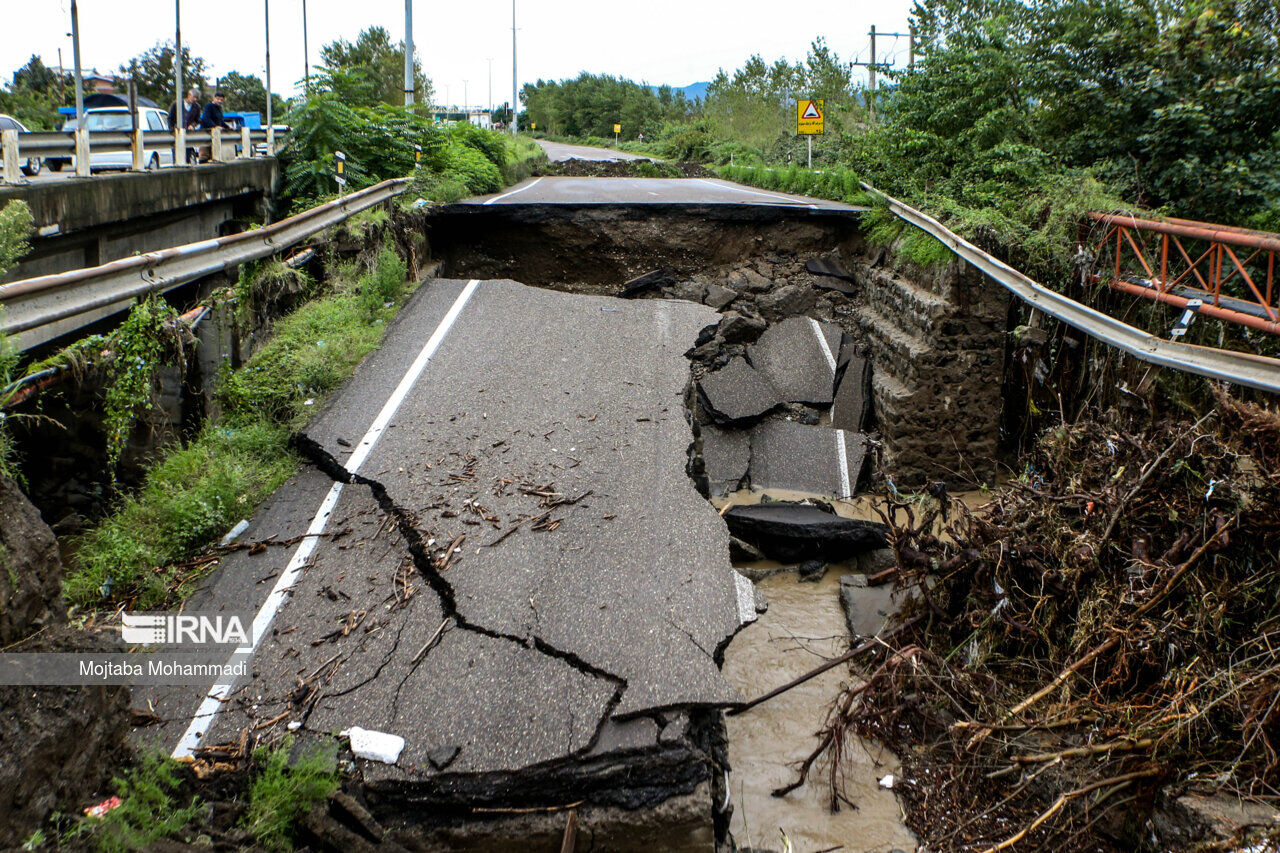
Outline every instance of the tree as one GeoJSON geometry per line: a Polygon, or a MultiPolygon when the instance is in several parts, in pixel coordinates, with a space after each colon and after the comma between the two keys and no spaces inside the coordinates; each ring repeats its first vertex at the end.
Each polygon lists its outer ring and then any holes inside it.
{"type": "MultiPolygon", "coordinates": [[[[171,44],[160,43],[119,67],[119,77],[136,82],[139,95],[150,99],[159,105],[166,106],[174,101],[174,51],[171,44]]],[[[188,46],[182,48],[184,89],[198,88],[208,97],[213,93],[207,92],[206,63],[203,58],[192,55],[188,46]]]]}
{"type": "MultiPolygon", "coordinates": [[[[317,72],[318,79],[315,85],[321,90],[333,93],[349,106],[371,107],[379,103],[395,106],[403,105],[405,58],[403,42],[392,42],[389,32],[384,28],[375,26],[360,32],[354,44],[341,38],[321,48],[322,64],[317,72]]],[[[415,102],[426,110],[432,100],[432,85],[422,73],[420,62],[414,57],[415,102]]]]}
{"type": "MultiPolygon", "coordinates": [[[[257,112],[265,118],[266,113],[267,95],[265,87],[261,79],[255,75],[243,75],[232,70],[218,80],[217,89],[227,95],[227,109],[233,111],[257,112]]],[[[279,96],[273,93],[272,98],[273,117],[281,118],[287,109],[285,101],[279,96]]]]}
{"type": "Polygon", "coordinates": [[[53,94],[59,91],[60,85],[58,74],[47,67],[39,57],[33,54],[27,64],[18,69],[13,75],[13,85],[14,89],[23,88],[46,95],[53,94]]]}

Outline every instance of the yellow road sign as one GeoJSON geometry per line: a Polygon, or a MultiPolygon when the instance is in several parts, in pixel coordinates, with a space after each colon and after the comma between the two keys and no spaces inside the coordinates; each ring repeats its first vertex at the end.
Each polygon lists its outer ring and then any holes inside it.
{"type": "Polygon", "coordinates": [[[621,124],[615,123],[613,126],[613,132],[618,135],[621,131],[621,124]]]}
{"type": "Polygon", "coordinates": [[[824,122],[825,100],[799,100],[797,104],[797,133],[804,135],[815,135],[824,133],[824,122]]]}

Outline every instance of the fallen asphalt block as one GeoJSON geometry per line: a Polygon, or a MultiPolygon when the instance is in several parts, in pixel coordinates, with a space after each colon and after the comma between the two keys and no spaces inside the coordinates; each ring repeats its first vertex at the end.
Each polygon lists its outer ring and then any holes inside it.
{"type": "Polygon", "coordinates": [[[887,547],[887,527],[880,523],[842,517],[829,510],[812,504],[796,502],[774,502],[756,505],[735,506],[724,513],[723,517],[732,535],[756,547],[769,558],[784,562],[800,563],[811,560],[830,562],[846,561],[864,552],[887,547]]]}
{"type": "Polygon", "coordinates": [[[750,434],[744,431],[723,429],[713,426],[704,426],[701,431],[703,464],[709,492],[713,496],[723,496],[739,489],[747,476],[751,459],[751,443],[750,434]]]}
{"type": "Polygon", "coordinates": [[[617,295],[622,298],[634,298],[648,292],[673,284],[675,280],[675,275],[673,271],[668,269],[659,269],[640,275],[625,282],[617,295]]]}
{"type": "Polygon", "coordinates": [[[764,420],[750,430],[750,482],[753,489],[787,489],[828,496],[847,497],[856,493],[862,465],[860,437],[851,442],[846,432],[823,426],[810,426],[786,420],[764,420]]]}
{"type": "Polygon", "coordinates": [[[804,317],[790,317],[766,330],[748,352],[752,364],[775,390],[782,401],[822,406],[829,405],[834,398],[835,359],[840,347],[842,333],[839,327],[804,317]]]}
{"type": "Polygon", "coordinates": [[[871,391],[871,362],[862,356],[854,355],[849,358],[835,395],[831,411],[832,425],[840,429],[859,431],[864,429],[870,412],[872,396],[871,391]]]}
{"type": "Polygon", "coordinates": [[[739,355],[722,368],[709,374],[698,382],[698,390],[705,409],[717,423],[724,424],[738,423],[762,416],[780,404],[780,400],[772,385],[753,367],[739,355]]]}
{"type": "Polygon", "coordinates": [[[857,293],[855,276],[839,261],[838,257],[830,256],[807,259],[805,266],[807,271],[818,277],[814,284],[818,288],[837,291],[848,295],[852,295],[857,293]]]}

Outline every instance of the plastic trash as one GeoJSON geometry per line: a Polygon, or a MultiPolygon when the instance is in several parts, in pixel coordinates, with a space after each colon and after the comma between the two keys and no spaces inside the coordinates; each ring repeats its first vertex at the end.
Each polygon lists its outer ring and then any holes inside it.
{"type": "Polygon", "coordinates": [[[349,738],[351,750],[356,757],[394,765],[405,745],[404,737],[357,727],[352,727],[340,732],[340,736],[349,738]]]}
{"type": "Polygon", "coordinates": [[[886,789],[893,789],[895,782],[895,778],[893,774],[887,774],[879,780],[879,786],[886,789]]]}
{"type": "Polygon", "coordinates": [[[246,531],[249,526],[249,521],[246,519],[241,519],[220,541],[220,545],[224,547],[231,545],[246,531]]]}
{"type": "Polygon", "coordinates": [[[84,809],[84,814],[89,817],[96,818],[101,818],[122,804],[121,799],[117,796],[113,796],[96,805],[84,809]]]}

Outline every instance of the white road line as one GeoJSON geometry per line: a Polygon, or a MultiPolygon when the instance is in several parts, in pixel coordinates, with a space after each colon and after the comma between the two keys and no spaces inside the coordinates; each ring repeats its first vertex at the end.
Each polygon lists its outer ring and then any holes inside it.
{"type": "Polygon", "coordinates": [[[837,366],[837,361],[826,339],[818,322],[812,318],[808,318],[811,327],[817,339],[821,349],[828,363],[834,377],[837,366]]]}
{"type": "Polygon", "coordinates": [[[531,188],[541,181],[543,177],[538,177],[526,186],[514,190],[487,200],[482,205],[491,205],[501,200],[531,188]]]}
{"type": "Polygon", "coordinates": [[[849,469],[845,430],[841,429],[836,429],[836,447],[841,488],[841,498],[852,498],[851,478],[849,469]]]}
{"type": "Polygon", "coordinates": [[[726,183],[714,183],[709,179],[699,179],[700,181],[711,186],[735,191],[748,194],[778,199],[798,205],[804,204],[811,209],[816,210],[820,208],[817,204],[805,202],[799,199],[783,195],[755,190],[752,190],[726,183]]]}
{"type": "MultiPolygon", "coordinates": [[[[852,497],[851,477],[849,472],[848,457],[845,431],[841,429],[836,429],[836,449],[841,487],[841,497],[845,498],[852,497]]],[[[813,318],[809,318],[809,322],[830,368],[834,378],[837,366],[836,359],[824,335],[818,322],[813,318]]]]}
{"type": "MultiPolygon", "coordinates": [[[[461,292],[385,403],[358,446],[344,465],[349,472],[356,473],[392,419],[479,284],[479,280],[470,280],[461,292]]],[[[335,482],[321,503],[307,531],[275,585],[253,620],[251,646],[237,649],[236,654],[251,653],[256,649],[290,590],[297,580],[323,534],[343,488],[343,484],[335,482]]],[[[232,688],[234,679],[214,683],[202,702],[172,754],[174,758],[191,757],[232,688]]]]}

